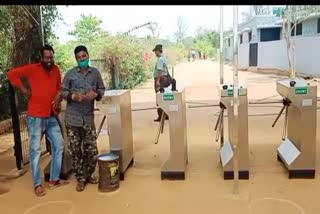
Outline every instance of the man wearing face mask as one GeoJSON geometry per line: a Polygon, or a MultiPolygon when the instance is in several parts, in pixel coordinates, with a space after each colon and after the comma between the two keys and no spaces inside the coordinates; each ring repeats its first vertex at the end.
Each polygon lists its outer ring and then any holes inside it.
{"type": "Polygon", "coordinates": [[[99,101],[105,93],[105,87],[101,77],[100,73],[96,68],[89,66],[89,56],[87,48],[84,46],[77,46],[74,51],[75,57],[78,65],[67,72],[64,78],[62,86],[62,97],[67,100],[67,106],[65,114],[65,118],[68,141],[69,141],[69,151],[72,158],[73,166],[73,170],[78,183],[75,189],[80,192],[84,190],[87,183],[97,184],[98,180],[92,174],[94,173],[97,161],[97,155],[98,153],[96,141],[96,131],[94,123],[94,104],[95,100],[99,101]]]}
{"type": "Polygon", "coordinates": [[[49,183],[49,187],[52,188],[66,184],[67,182],[60,181],[59,178],[61,168],[63,148],[63,139],[60,127],[55,114],[59,111],[61,104],[61,98],[60,94],[61,84],[61,77],[59,68],[55,65],[53,56],[54,52],[53,48],[49,45],[44,45],[40,51],[41,59],[40,63],[28,64],[8,71],[7,76],[12,86],[21,90],[23,94],[28,97],[27,122],[29,141],[29,151],[30,165],[35,194],[38,196],[43,196],[47,193],[42,185],[39,166],[40,152],[41,154],[40,146],[41,138],[44,133],[51,144],[52,157],[49,183]],[[21,81],[21,78],[24,78],[28,81],[31,91],[24,87],[21,81]]]}

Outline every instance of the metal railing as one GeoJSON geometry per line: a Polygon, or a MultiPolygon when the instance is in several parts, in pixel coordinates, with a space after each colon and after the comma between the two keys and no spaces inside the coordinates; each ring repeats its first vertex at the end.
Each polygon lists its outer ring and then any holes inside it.
{"type": "MultiPolygon", "coordinates": [[[[22,160],[24,165],[29,163],[30,162],[29,155],[29,138],[27,128],[27,116],[26,112],[22,112],[19,116],[20,135],[21,136],[22,160]]],[[[45,137],[42,137],[40,144],[41,152],[41,156],[49,152],[49,148],[45,137]]]]}

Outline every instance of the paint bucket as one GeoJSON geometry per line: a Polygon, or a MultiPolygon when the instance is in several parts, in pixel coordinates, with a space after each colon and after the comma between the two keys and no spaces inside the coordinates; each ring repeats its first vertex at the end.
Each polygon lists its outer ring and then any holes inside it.
{"type": "Polygon", "coordinates": [[[104,153],[106,154],[102,154],[98,155],[99,176],[99,181],[98,188],[100,192],[109,192],[114,191],[118,189],[120,184],[119,179],[120,181],[120,179],[119,156],[116,155],[112,153],[104,153]]]}

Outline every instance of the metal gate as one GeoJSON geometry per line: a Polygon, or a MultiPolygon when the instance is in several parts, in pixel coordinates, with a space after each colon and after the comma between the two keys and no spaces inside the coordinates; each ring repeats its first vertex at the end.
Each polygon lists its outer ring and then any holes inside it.
{"type": "Polygon", "coordinates": [[[257,66],[258,58],[258,43],[251,43],[249,49],[249,66],[257,66]]]}
{"type": "MultiPolygon", "coordinates": [[[[22,160],[24,165],[29,163],[30,162],[29,155],[29,139],[27,129],[27,116],[26,112],[22,112],[19,116],[19,122],[21,138],[22,150],[22,160]]],[[[49,152],[49,148],[47,146],[47,142],[45,137],[42,137],[40,145],[41,149],[41,156],[49,152]]]]}

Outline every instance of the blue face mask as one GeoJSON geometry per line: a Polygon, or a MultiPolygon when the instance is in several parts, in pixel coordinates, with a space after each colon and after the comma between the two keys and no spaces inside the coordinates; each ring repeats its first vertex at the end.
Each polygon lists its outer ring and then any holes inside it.
{"type": "Polygon", "coordinates": [[[82,68],[87,68],[89,64],[89,58],[79,61],[77,61],[79,67],[82,68]]]}

